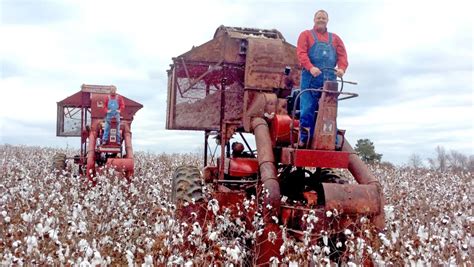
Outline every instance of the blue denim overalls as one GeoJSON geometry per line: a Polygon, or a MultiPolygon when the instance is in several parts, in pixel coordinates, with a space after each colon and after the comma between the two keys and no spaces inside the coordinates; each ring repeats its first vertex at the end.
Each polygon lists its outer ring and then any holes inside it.
{"type": "Polygon", "coordinates": [[[117,111],[119,107],[118,100],[118,96],[116,96],[113,100],[109,95],[108,97],[108,102],[107,109],[111,111],[107,113],[105,120],[105,128],[102,139],[103,143],[107,142],[109,138],[110,128],[110,123],[112,118],[116,118],[116,129],[117,143],[120,144],[120,113],[117,111]]]}
{"type": "Polygon", "coordinates": [[[319,107],[319,100],[321,96],[321,92],[305,91],[306,88],[321,89],[325,80],[337,80],[334,72],[330,70],[323,70],[323,68],[335,68],[337,61],[337,55],[335,49],[332,44],[332,34],[329,33],[328,43],[318,41],[316,33],[313,28],[311,32],[314,38],[315,42],[309,49],[308,54],[311,63],[322,71],[322,73],[316,77],[312,76],[309,70],[303,68],[301,78],[301,87],[302,93],[300,97],[300,141],[306,143],[308,140],[308,132],[302,129],[303,128],[310,129],[310,137],[312,137],[314,132],[315,114],[319,107]]]}

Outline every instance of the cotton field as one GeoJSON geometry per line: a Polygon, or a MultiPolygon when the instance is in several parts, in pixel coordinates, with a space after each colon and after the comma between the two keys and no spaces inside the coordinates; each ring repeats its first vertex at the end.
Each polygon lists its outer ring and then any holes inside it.
{"type": "MultiPolygon", "coordinates": [[[[206,207],[216,215],[205,225],[199,225],[194,218],[178,221],[175,216],[176,208],[169,201],[172,171],[178,166],[186,164],[199,166],[203,161],[197,154],[175,155],[135,153],[135,176],[130,184],[110,171],[98,177],[98,184],[94,187],[89,186],[83,178],[74,176],[76,166],[68,163],[68,171],[59,172],[51,170],[53,154],[60,152],[73,155],[78,152],[47,148],[0,145],[0,265],[75,265],[79,266],[114,265],[147,266],[179,265],[186,266],[218,265],[237,266],[249,263],[248,258],[253,255],[251,244],[260,233],[258,213],[254,219],[254,227],[247,227],[239,220],[234,218],[213,199],[207,199],[206,207]]],[[[362,217],[358,234],[348,230],[344,231],[345,238],[333,245],[346,248],[342,260],[343,265],[353,266],[365,264],[369,261],[378,265],[396,266],[405,265],[457,265],[472,266],[474,243],[472,231],[474,225],[473,206],[473,174],[464,172],[453,172],[441,173],[432,171],[372,166],[372,171],[381,182],[385,193],[386,228],[380,233],[374,232],[362,217]]],[[[280,249],[281,259],[273,259],[271,264],[282,265],[333,264],[327,239],[323,236],[321,244],[300,243],[288,236],[280,249]]],[[[317,224],[317,219],[308,214],[305,219],[317,224]]],[[[246,207],[253,207],[254,198],[245,203],[246,207]]],[[[331,212],[326,216],[337,216],[331,212]]]]}

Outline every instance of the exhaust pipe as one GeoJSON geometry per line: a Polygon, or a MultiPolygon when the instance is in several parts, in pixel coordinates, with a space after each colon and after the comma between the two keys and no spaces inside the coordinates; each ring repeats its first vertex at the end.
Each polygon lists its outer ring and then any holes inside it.
{"type": "Polygon", "coordinates": [[[271,218],[274,216],[279,217],[280,209],[280,189],[278,180],[269,128],[267,122],[262,118],[257,117],[251,120],[251,128],[254,132],[258,154],[257,156],[259,165],[261,179],[264,187],[268,192],[268,197],[264,198],[264,211],[263,211],[265,226],[262,235],[257,238],[257,245],[256,252],[257,256],[256,265],[267,265],[270,258],[279,256],[279,249],[283,243],[280,229],[277,223],[271,218]],[[269,241],[269,236],[273,232],[278,236],[274,241],[269,241]],[[271,208],[267,206],[271,204],[271,208]]]}
{"type": "Polygon", "coordinates": [[[270,221],[273,216],[278,216],[280,209],[280,190],[275,163],[269,128],[267,122],[262,118],[257,117],[252,119],[251,124],[251,129],[253,130],[255,137],[258,154],[257,156],[259,165],[261,179],[265,189],[268,190],[269,197],[265,199],[264,208],[264,217],[266,221],[270,221]],[[272,208],[268,209],[266,205],[270,204],[272,208]]]}
{"type": "Polygon", "coordinates": [[[341,151],[350,152],[349,159],[348,169],[351,173],[357,182],[362,185],[370,185],[370,188],[373,188],[372,191],[375,191],[378,196],[378,210],[375,214],[371,219],[372,223],[375,225],[378,230],[382,230],[385,226],[384,205],[384,200],[383,191],[382,187],[380,183],[373,175],[365,164],[359,157],[348,141],[344,137],[344,143],[341,151]]]}
{"type": "Polygon", "coordinates": [[[86,176],[88,177],[89,181],[94,182],[93,178],[95,175],[95,151],[96,141],[98,136],[99,128],[98,130],[99,125],[99,121],[94,119],[91,123],[91,129],[89,135],[89,142],[87,152],[87,161],[86,176]]]}
{"type": "Polygon", "coordinates": [[[132,137],[131,139],[132,134],[130,130],[130,125],[129,123],[125,123],[124,126],[124,135],[123,139],[125,143],[125,148],[126,154],[125,158],[132,159],[133,159],[133,155],[132,142],[132,137]]]}

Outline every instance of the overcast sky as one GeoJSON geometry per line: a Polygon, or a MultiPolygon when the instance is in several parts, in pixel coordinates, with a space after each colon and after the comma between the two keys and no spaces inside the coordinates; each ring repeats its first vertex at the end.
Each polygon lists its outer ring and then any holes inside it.
{"type": "Polygon", "coordinates": [[[82,84],[116,85],[120,94],[143,104],[144,108],[137,113],[132,126],[134,150],[162,152],[196,152],[202,145],[202,132],[165,131],[167,73],[171,59],[211,39],[218,25],[248,27],[279,30],[289,43],[295,44],[300,31],[311,28],[314,11],[325,8],[329,14],[329,30],[338,34],[344,42],[348,53],[349,67],[344,78],[360,82],[357,86],[347,86],[345,90],[358,93],[360,97],[339,103],[338,127],[347,130],[346,135],[353,145],[359,138],[368,138],[374,142],[377,152],[384,154],[382,159],[398,164],[406,163],[411,154],[416,153],[423,158],[434,156],[434,147],[438,145],[470,155],[474,154],[473,31],[474,20],[467,1],[289,1],[271,0],[127,1],[82,1],[0,0],[1,22],[0,60],[1,64],[0,144],[16,144],[79,147],[78,140],[55,136],[56,124],[56,103],[80,90],[82,84]]]}

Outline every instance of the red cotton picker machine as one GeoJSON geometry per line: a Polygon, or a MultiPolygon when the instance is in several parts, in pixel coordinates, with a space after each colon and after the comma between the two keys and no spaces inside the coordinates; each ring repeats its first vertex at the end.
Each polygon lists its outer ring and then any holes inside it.
{"type": "MultiPolygon", "coordinates": [[[[117,127],[118,122],[116,118],[111,119],[110,126],[110,132],[108,140],[101,142],[104,132],[104,119],[107,113],[105,106],[106,99],[112,90],[116,90],[115,86],[89,85],[83,84],[78,92],[57,103],[57,136],[70,137],[80,137],[80,154],[70,158],[74,160],[74,163],[79,165],[79,175],[87,176],[90,181],[95,184],[94,176],[105,167],[112,168],[121,173],[128,179],[133,175],[134,167],[133,151],[131,140],[131,123],[136,112],[143,107],[141,104],[122,96],[125,108],[120,114],[120,125],[117,127]],[[117,141],[117,136],[122,137],[117,141]],[[117,129],[119,129],[119,134],[116,133],[117,129]]],[[[64,154],[56,154],[54,160],[54,167],[59,170],[65,169],[67,156],[64,154]]]]}
{"type": "Polygon", "coordinates": [[[205,184],[212,202],[218,202],[221,210],[229,210],[249,227],[253,227],[250,217],[259,213],[244,212],[243,203],[253,197],[262,209],[263,229],[252,244],[254,263],[265,264],[273,257],[280,258],[280,247],[283,242],[282,231],[298,240],[309,237],[302,218],[309,213],[318,216],[318,221],[308,234],[312,243],[321,239],[321,231],[330,229],[333,236],[356,225],[361,217],[365,217],[378,229],[384,228],[383,197],[381,185],[364,164],[344,137],[345,131],[336,128],[338,101],[358,96],[342,91],[343,81],[326,81],[323,87],[311,89],[322,92],[312,141],[307,149],[297,148],[299,125],[297,118],[299,90],[295,89],[299,86],[301,70],[297,60],[295,47],[287,42],[279,31],[220,26],[216,31],[213,39],[175,58],[168,73],[168,84],[167,129],[204,131],[204,168],[202,172],[195,166],[182,166],[177,168],[173,176],[171,199],[177,206],[177,215],[184,219],[195,216],[204,226],[211,215],[201,186],[205,184]],[[339,176],[336,169],[348,169],[357,183],[349,183],[339,176]],[[251,149],[243,133],[253,133],[257,150],[251,149]],[[234,135],[240,135],[249,151],[245,153],[243,143],[230,143],[234,135]],[[215,137],[217,145],[213,152],[208,137],[215,137]],[[327,214],[337,214],[337,219],[331,216],[327,214]]]}

